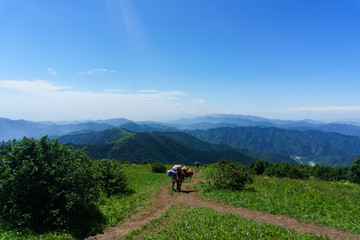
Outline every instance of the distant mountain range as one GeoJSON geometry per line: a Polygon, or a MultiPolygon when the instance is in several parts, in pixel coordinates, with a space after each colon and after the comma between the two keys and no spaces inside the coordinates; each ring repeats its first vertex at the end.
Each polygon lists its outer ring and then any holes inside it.
{"type": "MultiPolygon", "coordinates": [[[[19,139],[25,136],[37,139],[45,135],[55,138],[62,136],[60,141],[86,145],[115,145],[119,147],[118,139],[134,139],[141,139],[134,133],[149,133],[158,132],[148,139],[153,139],[153,143],[158,142],[159,138],[166,138],[194,148],[193,143],[184,144],[184,139],[180,139],[179,132],[186,132],[205,142],[230,145],[233,150],[243,153],[253,158],[268,158],[272,160],[274,156],[287,162],[290,157],[305,162],[312,161],[322,164],[336,166],[349,166],[360,154],[360,124],[347,122],[324,123],[311,120],[294,121],[286,120],[268,119],[254,116],[238,115],[210,115],[193,118],[185,118],[165,123],[157,122],[135,122],[124,118],[68,123],[36,122],[21,120],[12,120],[0,117],[0,140],[19,139]],[[122,131],[112,135],[105,131],[115,128],[122,127],[122,131]]],[[[195,148],[202,151],[204,149],[195,148]]]]}
{"type": "Polygon", "coordinates": [[[116,127],[121,127],[128,130],[136,132],[168,131],[191,130],[204,130],[222,127],[263,127],[261,128],[273,127],[282,129],[301,130],[315,130],[338,133],[353,136],[360,136],[360,123],[340,122],[328,123],[324,123],[312,120],[293,121],[289,120],[268,119],[254,116],[240,115],[228,115],[220,114],[218,115],[212,115],[193,118],[185,118],[165,123],[157,122],[136,122],[123,118],[119,118],[103,120],[87,121],[77,121],[70,123],[36,122],[21,120],[12,120],[5,118],[0,118],[0,140],[19,139],[25,136],[29,137],[38,138],[47,135],[57,137],[72,132],[84,130],[89,130],[100,131],[116,127]]]}

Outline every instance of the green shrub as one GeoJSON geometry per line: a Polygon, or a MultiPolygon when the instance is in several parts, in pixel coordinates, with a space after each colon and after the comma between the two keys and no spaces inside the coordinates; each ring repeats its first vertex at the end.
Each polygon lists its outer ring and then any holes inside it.
{"type": "Polygon", "coordinates": [[[151,168],[153,173],[166,173],[166,167],[163,163],[159,162],[154,162],[156,163],[151,164],[151,168]]]}
{"type": "Polygon", "coordinates": [[[266,166],[264,162],[260,160],[256,160],[258,161],[253,161],[250,166],[250,168],[254,170],[257,175],[262,175],[264,171],[266,168],[266,166]]]}
{"type": "Polygon", "coordinates": [[[309,172],[306,167],[306,166],[299,164],[292,164],[288,163],[283,162],[279,163],[268,163],[268,167],[266,167],[263,173],[263,175],[273,177],[281,178],[300,179],[309,179],[310,175],[309,176],[309,172]]]}
{"type": "Polygon", "coordinates": [[[94,162],[93,169],[95,176],[97,188],[104,192],[105,192],[108,196],[121,193],[124,193],[128,185],[129,181],[124,171],[123,165],[120,161],[105,159],[103,160],[97,160],[94,162]]]}
{"type": "Polygon", "coordinates": [[[213,187],[217,189],[225,189],[240,190],[244,189],[246,184],[252,184],[254,179],[253,172],[249,168],[249,167],[243,164],[233,161],[223,160],[214,165],[211,171],[209,171],[208,177],[213,187]]]}
{"type": "Polygon", "coordinates": [[[350,168],[350,180],[355,183],[359,183],[360,185],[360,157],[355,161],[354,162],[350,168]]]}
{"type": "Polygon", "coordinates": [[[141,165],[146,165],[150,163],[147,161],[147,160],[143,160],[141,163],[141,165]]]}
{"type": "Polygon", "coordinates": [[[2,219],[12,227],[22,227],[34,229],[36,231],[43,231],[55,229],[70,229],[76,232],[80,231],[79,223],[86,225],[89,222],[84,222],[84,218],[92,217],[100,219],[94,203],[98,197],[93,175],[91,171],[91,163],[84,150],[80,150],[74,151],[69,147],[59,144],[57,140],[50,140],[45,136],[38,141],[24,137],[21,141],[12,140],[14,141],[3,142],[0,146],[0,214],[2,219]]]}

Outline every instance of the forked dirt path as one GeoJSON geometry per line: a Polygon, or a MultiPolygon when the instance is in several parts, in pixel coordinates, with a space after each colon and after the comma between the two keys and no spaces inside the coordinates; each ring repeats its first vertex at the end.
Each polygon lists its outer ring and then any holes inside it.
{"type": "Polygon", "coordinates": [[[301,222],[292,218],[281,215],[276,215],[264,212],[238,207],[227,205],[212,201],[204,201],[199,198],[198,193],[198,189],[186,189],[186,186],[192,185],[198,183],[201,179],[195,177],[193,182],[183,183],[182,192],[175,192],[172,194],[169,193],[169,188],[170,184],[164,186],[157,196],[155,203],[146,209],[135,214],[130,218],[117,225],[106,230],[101,234],[87,238],[87,240],[117,240],[134,230],[148,223],[152,220],[157,218],[161,215],[173,205],[179,203],[187,207],[205,207],[213,209],[217,211],[236,215],[261,222],[279,226],[299,232],[304,233],[312,233],[318,236],[325,236],[331,239],[360,240],[360,235],[355,234],[339,230],[335,228],[316,225],[311,223],[301,222]]]}

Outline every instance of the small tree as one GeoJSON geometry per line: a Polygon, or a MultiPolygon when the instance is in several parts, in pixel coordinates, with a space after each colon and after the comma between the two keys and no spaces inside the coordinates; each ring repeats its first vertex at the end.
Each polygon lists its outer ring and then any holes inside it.
{"type": "Polygon", "coordinates": [[[147,160],[143,160],[141,163],[141,165],[146,165],[150,163],[147,161],[147,160]]]}
{"type": "Polygon", "coordinates": [[[151,168],[153,173],[166,173],[166,168],[164,164],[160,162],[156,162],[152,164],[151,163],[151,168]]]}
{"type": "Polygon", "coordinates": [[[355,183],[360,183],[360,157],[356,160],[355,160],[350,168],[350,180],[355,183]]]}
{"type": "Polygon", "coordinates": [[[104,160],[98,160],[94,162],[93,169],[96,181],[96,184],[101,191],[105,192],[108,196],[125,192],[129,181],[124,171],[123,164],[116,160],[102,159],[104,160]]]}
{"type": "Polygon", "coordinates": [[[265,163],[263,161],[259,160],[255,161],[253,161],[250,166],[250,168],[254,170],[257,175],[261,175],[263,174],[265,169],[266,169],[265,163]]]}
{"type": "Polygon", "coordinates": [[[208,176],[208,177],[211,182],[213,187],[219,189],[226,189],[239,190],[244,189],[246,184],[252,184],[254,177],[252,172],[249,167],[243,164],[233,161],[223,160],[214,165],[208,176]]]}

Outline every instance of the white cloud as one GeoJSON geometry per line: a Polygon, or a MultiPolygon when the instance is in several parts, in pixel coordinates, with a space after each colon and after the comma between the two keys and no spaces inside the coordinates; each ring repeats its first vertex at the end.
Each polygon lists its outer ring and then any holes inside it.
{"type": "Polygon", "coordinates": [[[117,71],[105,69],[99,68],[95,68],[97,69],[92,69],[88,71],[84,72],[78,72],[79,75],[91,75],[89,76],[97,74],[112,73],[117,71]]]}
{"type": "Polygon", "coordinates": [[[162,116],[178,114],[173,107],[168,105],[169,100],[178,105],[178,100],[175,96],[184,96],[187,94],[181,91],[131,92],[124,92],[116,90],[109,90],[101,92],[83,92],[74,90],[74,88],[67,86],[61,86],[53,82],[41,80],[26,81],[0,80],[0,115],[13,118],[21,118],[31,120],[72,120],[126,117],[135,120],[159,119],[162,116]]]}
{"type": "Polygon", "coordinates": [[[58,73],[52,68],[47,68],[47,70],[50,74],[54,76],[55,75],[58,73]]]}
{"type": "Polygon", "coordinates": [[[138,90],[138,92],[145,93],[154,93],[159,91],[157,90],[138,90]]]}
{"type": "Polygon", "coordinates": [[[117,93],[122,92],[126,92],[124,90],[118,89],[106,89],[105,92],[119,92],[117,93]]]}
{"type": "Polygon", "coordinates": [[[179,105],[179,99],[175,97],[171,96],[169,96],[168,99],[171,103],[172,102],[175,107],[178,107],[179,105]]]}
{"type": "Polygon", "coordinates": [[[202,105],[205,103],[205,100],[201,98],[197,99],[196,100],[195,98],[194,103],[202,105]]]}
{"type": "Polygon", "coordinates": [[[21,81],[5,80],[0,80],[0,88],[16,90],[20,91],[24,93],[35,95],[43,94],[55,91],[67,89],[71,88],[67,86],[59,86],[55,83],[43,80],[37,80],[31,81],[25,80],[21,81]]]}

